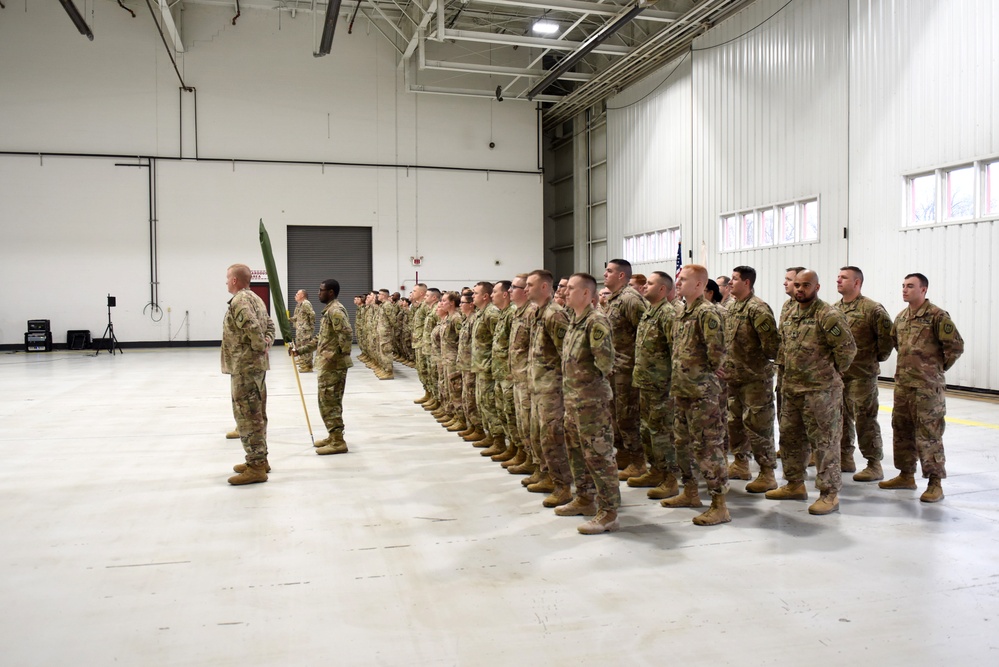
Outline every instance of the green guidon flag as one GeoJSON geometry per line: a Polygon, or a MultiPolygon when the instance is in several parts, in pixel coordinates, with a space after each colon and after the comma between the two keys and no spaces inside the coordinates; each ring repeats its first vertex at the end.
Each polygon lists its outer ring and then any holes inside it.
{"type": "Polygon", "coordinates": [[[259,239],[268,277],[270,290],[282,337],[286,345],[291,345],[294,341],[294,335],[288,315],[274,259],[269,236],[261,218],[259,228],[259,239]]]}

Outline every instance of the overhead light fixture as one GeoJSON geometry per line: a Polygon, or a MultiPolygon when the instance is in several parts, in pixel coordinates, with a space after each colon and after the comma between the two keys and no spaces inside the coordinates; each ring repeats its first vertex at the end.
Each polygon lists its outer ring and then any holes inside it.
{"type": "Polygon", "coordinates": [[[545,19],[542,19],[535,22],[532,26],[532,31],[536,33],[548,35],[557,33],[560,29],[559,23],[545,19]]]}
{"type": "Polygon", "coordinates": [[[336,25],[341,4],[341,0],[328,0],[323,26],[323,31],[318,52],[314,53],[314,57],[322,57],[330,53],[336,25]]]}
{"type": "Polygon", "coordinates": [[[81,14],[79,12],[72,0],[59,0],[62,5],[74,24],[81,34],[87,36],[90,41],[93,41],[94,35],[81,14]]]}

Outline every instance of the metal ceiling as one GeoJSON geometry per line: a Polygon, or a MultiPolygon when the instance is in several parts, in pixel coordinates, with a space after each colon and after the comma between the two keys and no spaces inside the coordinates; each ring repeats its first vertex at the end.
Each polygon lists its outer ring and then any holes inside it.
{"type": "MultiPolygon", "coordinates": [[[[347,20],[361,16],[396,48],[399,67],[404,69],[407,89],[413,92],[444,94],[542,102],[544,125],[551,128],[635,82],[687,50],[695,37],[756,0],[494,0],[343,0],[336,39],[347,39],[347,20]],[[570,57],[574,65],[543,89],[528,95],[558,65],[570,57]],[[558,25],[557,33],[542,37],[531,31],[535,22],[542,18],[558,25]],[[601,41],[603,33],[613,33],[601,41]]],[[[167,0],[153,0],[178,51],[184,51],[183,40],[170,13],[183,4],[229,6],[236,12],[249,9],[283,12],[320,22],[327,3],[314,0],[180,0],[168,6],[167,0]]]]}

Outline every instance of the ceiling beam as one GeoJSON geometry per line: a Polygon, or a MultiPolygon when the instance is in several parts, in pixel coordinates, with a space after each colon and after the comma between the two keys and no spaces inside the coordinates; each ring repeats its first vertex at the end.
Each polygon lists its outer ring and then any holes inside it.
{"type": "Polygon", "coordinates": [[[169,6],[166,0],[158,0],[158,5],[161,15],[163,26],[170,37],[176,51],[180,53],[185,52],[184,45],[178,28],[174,20],[169,6]]]}
{"type": "MultiPolygon", "coordinates": [[[[581,42],[554,39],[472,31],[445,29],[444,38],[456,40],[530,47],[566,51],[573,51],[581,46],[581,42]]],[[[592,50],[592,52],[613,55],[626,55],[632,51],[631,47],[605,44],[601,44],[592,50]]]]}
{"type": "MultiPolygon", "coordinates": [[[[485,4],[507,6],[524,7],[539,10],[549,10],[605,16],[615,16],[628,6],[609,3],[599,3],[582,0],[469,0],[470,4],[480,5],[485,4]]],[[[675,22],[681,15],[680,13],[653,10],[649,9],[636,19],[660,22],[675,22]]],[[[551,17],[546,17],[550,20],[556,20],[551,17]]]]}
{"type": "MultiPolygon", "coordinates": [[[[421,68],[426,69],[506,76],[523,76],[539,78],[548,75],[548,70],[505,66],[465,63],[434,60],[421,61],[421,68]]],[[[557,78],[568,80],[581,81],[589,81],[593,76],[587,73],[565,72],[557,78]]]]}

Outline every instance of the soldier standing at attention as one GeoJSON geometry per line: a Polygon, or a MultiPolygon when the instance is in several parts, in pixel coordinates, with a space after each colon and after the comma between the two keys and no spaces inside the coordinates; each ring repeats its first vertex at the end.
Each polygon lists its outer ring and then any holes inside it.
{"type": "MultiPolygon", "coordinates": [[[[778,321],[778,331],[781,331],[785,319],[789,310],[795,305],[794,288],[793,284],[796,274],[801,271],[805,270],[805,267],[790,267],[786,269],[783,285],[785,293],[789,298],[784,303],[781,310],[778,321]]],[[[782,406],[782,392],[783,370],[784,364],[782,342],[778,347],[778,353],[775,361],[776,365],[776,397],[777,417],[779,422],[782,406]]]]}
{"type": "Polygon", "coordinates": [[[528,386],[528,359],[531,330],[531,304],[527,297],[526,288],[527,274],[518,274],[511,282],[510,292],[511,302],[515,309],[510,328],[509,364],[514,397],[516,442],[518,450],[515,456],[502,464],[509,472],[532,474],[540,467],[542,459],[539,445],[536,449],[530,438],[530,396],[528,386]]]}
{"type": "Polygon", "coordinates": [[[475,381],[475,375],[472,371],[471,358],[471,336],[474,319],[477,315],[475,308],[471,291],[464,291],[461,295],[460,309],[463,319],[459,334],[458,353],[456,367],[462,374],[462,404],[466,427],[457,431],[457,435],[470,443],[485,438],[476,400],[475,381]]]}
{"type": "Polygon", "coordinates": [[[794,279],[796,305],[789,310],[780,330],[785,364],[782,391],[782,412],[779,418],[781,450],[787,484],[766,494],[767,498],[777,500],[791,499],[807,501],[808,493],[803,482],[810,449],[816,454],[816,485],[820,492],[820,498],[808,508],[810,514],[822,516],[839,510],[838,492],[841,488],[840,445],[842,424],[843,376],[856,356],[856,345],[846,319],[840,311],[818,298],[819,280],[815,271],[805,270],[797,273],[794,279]]]}
{"type": "Polygon", "coordinates": [[[684,487],[682,494],[660,501],[664,507],[701,507],[697,484],[690,464],[695,460],[706,481],[712,499],[711,508],[691,520],[697,525],[708,526],[731,521],[725,497],[728,490],[727,455],[723,442],[723,426],[719,405],[720,381],[716,373],[721,364],[724,348],[724,337],[721,319],[716,308],[703,297],[709,279],[706,267],[690,263],[682,268],[677,281],[677,294],[685,299],[686,305],[675,325],[672,352],[672,370],[671,393],[675,400],[674,435],[678,458],[691,462],[681,465],[684,487]]]}
{"type": "Polygon", "coordinates": [[[569,277],[565,301],[574,314],[563,342],[562,359],[563,391],[565,402],[565,437],[568,456],[576,493],[571,502],[555,509],[558,516],[597,516],[577,528],[581,534],[596,534],[615,531],[619,528],[618,515],[621,499],[615,459],[610,404],[612,393],[608,378],[614,363],[614,351],[609,321],[605,315],[592,307],[596,291],[596,279],[589,274],[577,273],[569,277]]]}
{"type": "Polygon", "coordinates": [[[902,288],[903,300],[909,305],[895,319],[890,333],[897,355],[892,421],[894,462],[900,473],[896,478],[878,483],[883,489],[916,489],[914,475],[918,458],[924,478],[929,477],[928,487],[920,497],[921,502],[934,503],[944,499],[941,480],[946,477],[944,448],[942,440],[945,424],[945,371],[950,369],[964,351],[964,342],[948,313],[927,300],[928,278],[920,272],[905,276],[902,288]]]}
{"type": "Polygon", "coordinates": [[[633,383],[639,390],[640,422],[640,437],[650,468],[644,475],[629,478],[627,482],[629,487],[653,487],[647,494],[649,498],[662,500],[679,494],[674,470],[676,463],[673,430],[674,400],[670,397],[672,342],[672,335],[677,313],[667,299],[673,291],[673,279],[665,272],[655,271],[647,278],[645,296],[650,305],[643,314],[636,333],[635,360],[633,383]]]}
{"type": "Polygon", "coordinates": [[[566,504],[572,500],[571,487],[572,478],[567,457],[564,433],[564,409],[561,352],[568,325],[566,310],[552,301],[554,278],[550,272],[540,269],[531,272],[527,277],[526,289],[528,297],[536,307],[534,311],[529,352],[529,386],[531,398],[531,439],[539,444],[547,466],[539,481],[526,487],[533,493],[550,492],[542,504],[551,508],[566,504]]]}
{"type": "Polygon", "coordinates": [[[626,480],[630,477],[638,477],[646,473],[647,463],[640,439],[639,392],[633,385],[633,372],[635,360],[635,341],[638,324],[648,305],[644,297],[628,284],[632,276],[631,263],[621,258],[608,261],[604,275],[604,285],[612,291],[607,300],[606,314],[611,324],[615,353],[615,363],[610,380],[613,392],[613,411],[614,441],[617,448],[617,460],[620,471],[619,479],[626,480]]]}
{"type": "Polygon", "coordinates": [[[854,481],[868,482],[884,479],[881,463],[883,456],[882,438],[878,418],[879,405],[877,379],[880,371],[879,362],[887,360],[893,348],[891,337],[891,319],[882,305],[862,295],[861,290],[864,278],[861,269],[853,266],[842,267],[837,278],[837,290],[842,298],[835,305],[845,316],[857,346],[857,354],[844,376],[843,429],[841,440],[841,472],[856,472],[854,457],[854,433],[867,465],[865,469],[853,476],[854,481]]]}
{"type": "Polygon", "coordinates": [[[322,314],[319,336],[302,347],[289,349],[289,353],[297,356],[316,353],[318,372],[317,380],[319,410],[328,433],[326,438],[315,442],[316,454],[323,455],[347,453],[348,449],[344,439],[344,423],[342,417],[342,405],[347,373],[352,364],[351,357],[352,333],[346,309],[338,300],[340,286],[337,280],[327,279],[320,284],[319,297],[321,303],[326,304],[322,314]]]}
{"type": "Polygon", "coordinates": [[[495,383],[495,402],[496,414],[500,425],[502,437],[498,440],[494,438],[493,446],[480,453],[483,456],[489,456],[493,460],[506,460],[515,454],[519,438],[516,433],[514,407],[513,387],[510,375],[509,355],[511,326],[515,309],[511,302],[511,280],[500,280],[494,284],[491,297],[493,305],[498,309],[499,314],[494,331],[492,347],[492,372],[495,383]]]}
{"type": "Polygon", "coordinates": [[[473,288],[473,302],[477,311],[477,316],[473,322],[471,336],[471,362],[476,384],[476,400],[486,437],[474,443],[474,446],[489,449],[497,442],[504,443],[504,436],[497,412],[498,399],[492,361],[494,332],[501,317],[499,310],[492,302],[493,283],[481,280],[473,288]]]}
{"type": "Polygon", "coordinates": [[[234,264],[227,269],[227,290],[232,294],[224,319],[221,352],[222,373],[230,375],[232,404],[240,439],[245,450],[245,464],[237,464],[233,470],[239,474],[229,477],[228,483],[237,485],[266,482],[268,469],[266,435],[266,372],[269,368],[268,353],[275,338],[275,327],[262,300],[250,290],[251,270],[245,264],[234,264]]]}
{"type": "MultiPolygon", "coordinates": [[[[292,320],[295,326],[295,348],[299,348],[312,340],[315,335],[315,312],[305,290],[297,290],[295,297],[297,305],[292,320]]],[[[313,359],[311,354],[305,355],[300,354],[297,360],[299,371],[304,373],[313,372],[313,359]]]]}
{"type": "Polygon", "coordinates": [[[727,309],[731,304],[733,300],[731,282],[729,276],[717,276],[716,281],[722,296],[721,306],[727,309]]]}
{"type": "Polygon", "coordinates": [[[776,457],[774,439],[774,419],[773,360],[778,352],[779,336],[771,308],[754,293],[756,271],[752,267],[740,266],[734,269],[730,280],[732,300],[726,311],[724,322],[726,351],[720,373],[728,388],[728,416],[727,425],[731,449],[736,458],[729,469],[729,478],[750,479],[749,456],[751,451],[760,468],[758,478],[745,486],[749,493],[763,493],[777,488],[775,477],[776,457]]]}
{"type": "Polygon", "coordinates": [[[427,293],[427,286],[422,283],[418,283],[411,292],[412,312],[410,320],[411,334],[411,345],[414,355],[414,365],[424,390],[423,396],[414,400],[414,403],[421,405],[431,400],[431,393],[428,389],[424,358],[422,347],[423,326],[427,315],[427,306],[424,300],[427,293]]]}

